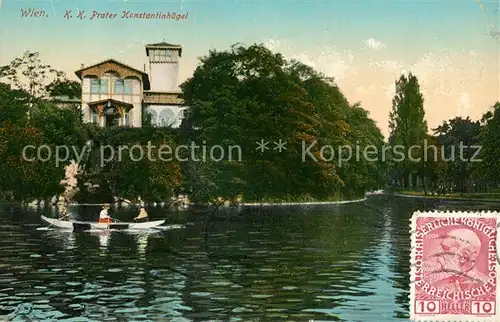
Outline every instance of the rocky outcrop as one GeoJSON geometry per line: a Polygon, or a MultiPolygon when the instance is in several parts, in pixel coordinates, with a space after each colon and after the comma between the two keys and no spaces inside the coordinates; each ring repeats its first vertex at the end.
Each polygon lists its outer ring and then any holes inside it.
{"type": "Polygon", "coordinates": [[[65,179],[61,180],[60,184],[64,186],[64,191],[59,197],[57,204],[57,209],[60,217],[68,217],[68,206],[70,202],[72,202],[76,194],[79,190],[77,186],[78,182],[77,177],[81,172],[79,165],[73,160],[65,168],[65,179]]]}

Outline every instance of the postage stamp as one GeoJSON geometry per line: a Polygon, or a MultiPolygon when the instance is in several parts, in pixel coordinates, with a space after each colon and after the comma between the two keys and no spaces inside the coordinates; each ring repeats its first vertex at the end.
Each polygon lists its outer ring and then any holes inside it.
{"type": "Polygon", "coordinates": [[[500,212],[414,212],[411,222],[410,321],[500,321],[500,315],[498,279],[499,266],[497,258],[497,230],[500,218],[500,212]]]}

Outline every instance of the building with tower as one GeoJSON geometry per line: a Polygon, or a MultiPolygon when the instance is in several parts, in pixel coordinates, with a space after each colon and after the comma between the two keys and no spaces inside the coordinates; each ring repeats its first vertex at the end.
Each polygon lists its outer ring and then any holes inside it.
{"type": "Polygon", "coordinates": [[[179,60],[182,56],[182,47],[164,42],[160,43],[146,45],[146,54],[148,58],[149,68],[149,77],[151,85],[151,89],[144,92],[144,103],[152,118],[152,123],[158,126],[166,126],[179,127],[183,116],[184,109],[181,89],[179,87],[179,60]]]}
{"type": "Polygon", "coordinates": [[[180,126],[185,108],[182,93],[179,87],[179,60],[182,56],[182,46],[162,42],[145,46],[148,63],[140,70],[118,61],[111,59],[86,67],[82,65],[75,73],[82,83],[81,108],[84,122],[95,123],[101,126],[118,126],[141,127],[145,112],[150,113],[152,124],[156,126],[170,126],[176,128],[180,126]]]}

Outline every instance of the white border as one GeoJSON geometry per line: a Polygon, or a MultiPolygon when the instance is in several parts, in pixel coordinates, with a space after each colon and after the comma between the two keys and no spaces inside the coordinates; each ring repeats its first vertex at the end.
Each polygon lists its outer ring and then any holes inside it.
{"type": "MultiPolygon", "coordinates": [[[[469,212],[461,211],[446,212],[442,211],[425,212],[415,211],[412,216],[410,225],[411,243],[410,270],[410,288],[409,303],[410,321],[443,322],[455,321],[456,322],[496,322],[500,321],[500,292],[499,277],[497,274],[496,293],[496,305],[495,316],[483,318],[471,315],[448,315],[426,316],[420,316],[414,312],[414,308],[413,304],[415,297],[415,282],[416,268],[414,264],[415,252],[415,246],[416,240],[415,236],[416,226],[416,219],[423,217],[472,217],[493,218],[497,218],[497,257],[498,257],[500,241],[498,231],[500,224],[500,212],[494,211],[469,212]]],[[[500,272],[498,258],[497,259],[496,271],[498,275],[500,272]]]]}

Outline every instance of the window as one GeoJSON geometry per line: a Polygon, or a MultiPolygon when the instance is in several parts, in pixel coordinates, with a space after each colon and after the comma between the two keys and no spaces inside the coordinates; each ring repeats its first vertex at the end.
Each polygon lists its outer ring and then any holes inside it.
{"type": "Polygon", "coordinates": [[[91,81],[91,93],[99,93],[100,89],[100,80],[97,78],[92,78],[91,81]]]}
{"type": "Polygon", "coordinates": [[[121,79],[116,79],[115,82],[114,92],[118,94],[120,94],[124,93],[124,81],[121,79]]]}
{"type": "Polygon", "coordinates": [[[171,50],[162,49],[158,49],[156,50],[152,50],[151,53],[151,61],[156,62],[166,62],[168,57],[172,57],[172,53],[171,50]]]}
{"type": "Polygon", "coordinates": [[[100,93],[108,93],[108,79],[101,79],[100,82],[100,93]]]}
{"type": "Polygon", "coordinates": [[[92,123],[98,123],[98,115],[97,113],[93,108],[92,113],[92,123]]]}
{"type": "Polygon", "coordinates": [[[127,94],[132,94],[132,79],[125,79],[124,82],[124,93],[127,94]]]}
{"type": "Polygon", "coordinates": [[[167,59],[167,51],[165,50],[161,50],[159,51],[158,60],[161,62],[165,62],[167,59]]]}

